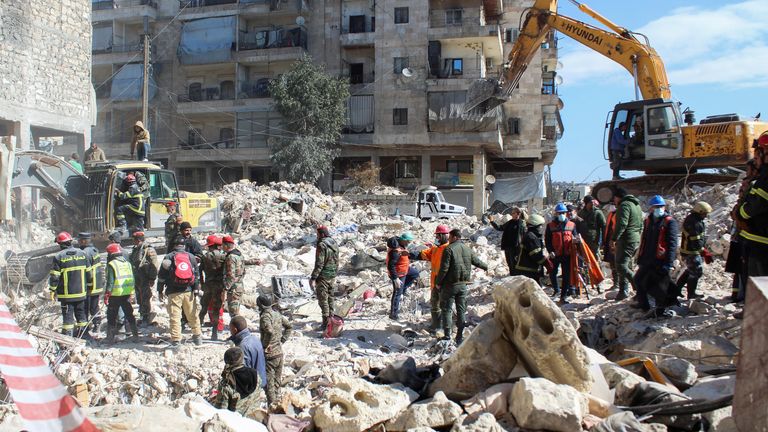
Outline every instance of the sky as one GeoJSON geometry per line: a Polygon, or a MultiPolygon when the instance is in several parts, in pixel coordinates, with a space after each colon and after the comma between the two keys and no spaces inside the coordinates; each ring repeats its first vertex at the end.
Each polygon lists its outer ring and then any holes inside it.
{"type": "MultiPolygon", "coordinates": [[[[768,0],[729,1],[725,0],[644,0],[638,1],[586,0],[586,4],[618,25],[646,35],[665,63],[671,86],[672,97],[682,103],[681,110],[689,107],[696,112],[697,121],[709,115],[732,113],[753,116],[762,111],[762,121],[768,120],[768,0]]],[[[563,66],[558,72],[564,81],[557,91],[565,104],[561,114],[565,129],[562,139],[558,141],[558,153],[551,169],[552,180],[559,181],[588,182],[611,178],[611,171],[603,155],[603,140],[605,119],[616,103],[634,100],[633,78],[619,65],[558,32],[559,59],[563,66]]],[[[559,13],[594,25],[601,25],[569,2],[561,0],[559,13]]]]}

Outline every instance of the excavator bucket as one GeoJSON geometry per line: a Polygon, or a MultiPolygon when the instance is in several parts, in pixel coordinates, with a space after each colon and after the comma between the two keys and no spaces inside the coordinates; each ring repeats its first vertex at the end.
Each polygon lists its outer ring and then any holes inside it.
{"type": "Polygon", "coordinates": [[[506,102],[507,98],[503,95],[502,88],[498,80],[490,78],[486,78],[476,80],[471,84],[467,92],[466,102],[464,108],[465,115],[470,111],[476,110],[475,113],[485,115],[500,105],[506,102]]]}

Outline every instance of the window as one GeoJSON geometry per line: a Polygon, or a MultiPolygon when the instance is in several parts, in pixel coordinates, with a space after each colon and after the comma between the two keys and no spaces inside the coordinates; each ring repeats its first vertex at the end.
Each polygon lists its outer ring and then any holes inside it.
{"type": "Polygon", "coordinates": [[[453,26],[462,24],[462,19],[463,9],[449,9],[445,11],[446,21],[446,25],[453,26]]]}
{"type": "Polygon", "coordinates": [[[407,57],[394,57],[393,66],[393,73],[397,74],[401,74],[403,70],[404,69],[409,67],[409,58],[407,57]]]}
{"type": "Polygon", "coordinates": [[[517,39],[519,35],[519,30],[517,29],[506,29],[505,32],[505,42],[508,43],[514,43],[517,39]]]}
{"type": "Polygon", "coordinates": [[[178,172],[180,189],[185,191],[196,192],[205,191],[206,175],[206,168],[177,168],[176,171],[178,172]]]}
{"type": "Polygon", "coordinates": [[[648,131],[650,135],[657,134],[675,133],[678,132],[678,124],[673,110],[671,106],[666,106],[649,109],[648,112],[648,131]]]}
{"type": "Polygon", "coordinates": [[[450,74],[455,76],[458,75],[463,75],[463,59],[459,58],[455,58],[453,59],[449,59],[450,61],[451,66],[451,70],[450,74]]]}
{"type": "Polygon", "coordinates": [[[401,24],[409,22],[409,7],[396,7],[394,10],[394,20],[395,24],[401,24]]]}
{"type": "Polygon", "coordinates": [[[151,200],[164,200],[169,201],[177,198],[177,189],[175,176],[172,172],[166,171],[150,171],[150,194],[151,200]]]}
{"type": "Polygon", "coordinates": [[[510,135],[520,135],[520,118],[511,118],[507,119],[507,133],[510,135]]]}
{"type": "Polygon", "coordinates": [[[393,125],[408,125],[408,108],[394,108],[393,111],[393,125]]]}
{"type": "Polygon", "coordinates": [[[220,128],[219,135],[219,142],[216,147],[234,148],[234,128],[220,128]]]}
{"type": "Polygon", "coordinates": [[[198,128],[193,128],[188,130],[188,140],[187,142],[189,146],[197,146],[203,143],[205,140],[202,133],[202,130],[198,128]]]}
{"type": "Polygon", "coordinates": [[[235,88],[234,81],[231,80],[221,81],[220,87],[221,99],[224,100],[230,100],[235,99],[235,88]]]}
{"type": "Polygon", "coordinates": [[[365,15],[355,15],[349,17],[349,33],[361,33],[365,32],[365,15]]]}
{"type": "Polygon", "coordinates": [[[419,178],[419,168],[420,164],[418,160],[396,160],[396,178],[419,178]]]}
{"type": "Polygon", "coordinates": [[[448,172],[459,174],[460,173],[472,173],[472,160],[447,160],[446,163],[446,168],[448,172]]]}
{"type": "Polygon", "coordinates": [[[364,82],[364,63],[351,63],[350,66],[350,84],[360,84],[364,82]]]}

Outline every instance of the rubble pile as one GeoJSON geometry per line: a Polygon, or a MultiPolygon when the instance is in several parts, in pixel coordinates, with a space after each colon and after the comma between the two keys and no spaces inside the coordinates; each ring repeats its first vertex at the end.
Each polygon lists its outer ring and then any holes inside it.
{"type": "Polygon", "coordinates": [[[19,242],[16,235],[14,226],[4,226],[0,227],[0,268],[6,264],[5,257],[5,251],[12,251],[17,253],[44,247],[49,246],[55,234],[51,229],[44,225],[34,222],[30,222],[30,241],[19,242]]]}

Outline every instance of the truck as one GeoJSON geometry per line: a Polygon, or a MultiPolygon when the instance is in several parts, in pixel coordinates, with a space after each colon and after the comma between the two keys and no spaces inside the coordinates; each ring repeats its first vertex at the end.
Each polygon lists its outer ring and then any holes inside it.
{"type": "Polygon", "coordinates": [[[419,218],[423,220],[434,219],[446,219],[466,214],[466,207],[448,203],[441,192],[434,186],[421,186],[411,194],[393,195],[385,195],[351,192],[344,195],[347,200],[354,202],[375,204],[381,207],[390,215],[405,215],[419,218]]]}

